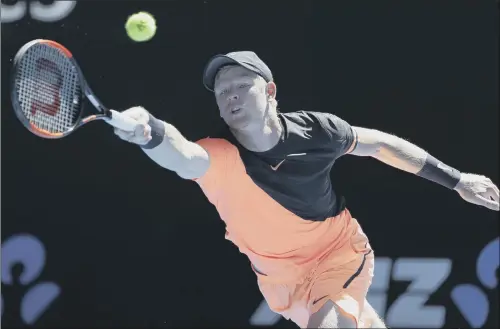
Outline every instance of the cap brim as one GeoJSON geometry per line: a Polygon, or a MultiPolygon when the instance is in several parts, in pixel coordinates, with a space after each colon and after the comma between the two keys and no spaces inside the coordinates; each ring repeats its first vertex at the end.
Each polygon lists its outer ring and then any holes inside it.
{"type": "Polygon", "coordinates": [[[242,64],[233,59],[225,55],[217,55],[210,59],[205,68],[203,76],[203,83],[206,88],[211,91],[214,91],[214,81],[218,71],[223,67],[227,65],[240,65],[242,64]]]}

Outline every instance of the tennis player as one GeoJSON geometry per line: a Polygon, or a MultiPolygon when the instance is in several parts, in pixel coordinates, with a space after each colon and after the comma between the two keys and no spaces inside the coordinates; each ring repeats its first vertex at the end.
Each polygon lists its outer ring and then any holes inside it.
{"type": "Polygon", "coordinates": [[[345,155],[372,157],[398,169],[420,176],[457,192],[465,201],[499,211],[499,191],[489,178],[479,175],[462,173],[438,160],[419,147],[398,137],[373,129],[352,126],[337,116],[329,113],[302,111],[282,113],[277,110],[276,87],[270,69],[254,52],[243,51],[214,56],[205,67],[203,82],[208,90],[213,91],[220,115],[227,125],[227,134],[194,142],[189,141],[171,124],[157,119],[142,107],[135,107],[122,112],[140,123],[135,132],[114,131],[121,139],[139,145],[147,155],[159,165],[178,174],[182,178],[195,181],[226,223],[226,238],[234,243],[249,259],[260,289],[270,308],[303,328],[386,328],[366,299],[367,292],[372,280],[374,268],[374,256],[368,240],[356,219],[352,217],[342,197],[334,192],[330,179],[330,172],[336,160],[345,155]]]}

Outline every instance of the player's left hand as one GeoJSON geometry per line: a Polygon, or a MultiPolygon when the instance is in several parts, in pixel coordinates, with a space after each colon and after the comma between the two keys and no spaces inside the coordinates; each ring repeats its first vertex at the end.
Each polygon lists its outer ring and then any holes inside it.
{"type": "Polygon", "coordinates": [[[488,178],[481,175],[462,173],[461,178],[455,189],[464,200],[471,203],[489,208],[489,209],[499,211],[499,188],[488,178]]]}

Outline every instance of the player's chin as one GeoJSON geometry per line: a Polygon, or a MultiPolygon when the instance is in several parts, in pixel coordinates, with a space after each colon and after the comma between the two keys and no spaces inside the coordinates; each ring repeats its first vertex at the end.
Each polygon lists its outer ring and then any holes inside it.
{"type": "Polygon", "coordinates": [[[247,119],[242,117],[243,118],[225,118],[224,120],[228,126],[232,129],[237,130],[244,130],[244,129],[249,127],[251,124],[250,120],[247,119]]]}

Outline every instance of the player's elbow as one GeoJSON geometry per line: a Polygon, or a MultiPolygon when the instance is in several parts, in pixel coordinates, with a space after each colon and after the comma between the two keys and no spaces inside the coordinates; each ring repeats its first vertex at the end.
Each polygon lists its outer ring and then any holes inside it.
{"type": "Polygon", "coordinates": [[[184,179],[194,179],[202,177],[206,172],[209,168],[210,162],[208,154],[202,147],[195,143],[188,142],[190,145],[186,150],[182,152],[182,161],[179,162],[177,167],[175,170],[178,176],[184,179]]]}
{"type": "Polygon", "coordinates": [[[169,124],[165,124],[165,136],[162,142],[154,148],[150,149],[143,149],[146,154],[155,162],[162,167],[175,172],[182,178],[189,179],[200,177],[205,173],[209,165],[209,157],[207,152],[199,145],[189,141],[173,126],[169,124]]]}
{"type": "Polygon", "coordinates": [[[356,138],[356,143],[353,150],[349,153],[358,156],[367,156],[376,157],[380,152],[383,147],[387,142],[390,135],[377,130],[365,128],[357,127],[353,127],[355,132],[356,138]]]}

